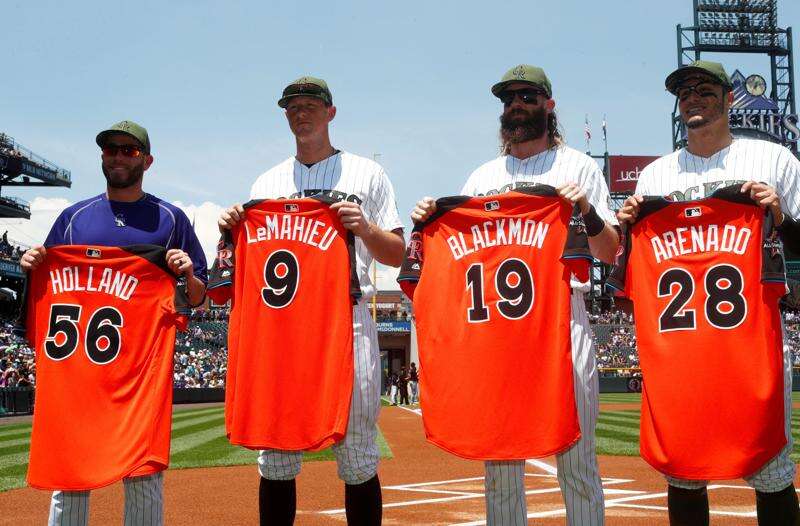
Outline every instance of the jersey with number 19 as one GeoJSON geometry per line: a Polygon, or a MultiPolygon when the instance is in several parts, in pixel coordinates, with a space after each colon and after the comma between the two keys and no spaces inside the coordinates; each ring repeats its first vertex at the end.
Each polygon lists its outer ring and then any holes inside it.
{"type": "Polygon", "coordinates": [[[398,281],[414,305],[420,356],[420,398],[427,439],[440,447],[464,458],[500,460],[524,459],[549,455],[565,450],[579,439],[580,432],[574,396],[570,330],[570,275],[575,272],[587,279],[588,241],[579,215],[573,216],[573,207],[558,197],[553,187],[543,186],[486,197],[453,197],[438,200],[436,214],[415,227],[398,281]]]}
{"type": "Polygon", "coordinates": [[[342,439],[346,431],[353,383],[353,352],[352,303],[361,294],[356,274],[353,235],[346,231],[330,207],[333,200],[321,196],[317,198],[278,200],[255,200],[245,204],[245,218],[229,232],[223,235],[212,271],[208,294],[218,303],[232,298],[229,326],[229,348],[226,390],[226,429],[231,443],[257,449],[276,449],[290,451],[322,449],[342,439]]]}
{"type": "Polygon", "coordinates": [[[35,350],[37,371],[36,402],[31,439],[28,484],[39,489],[86,490],[102,487],[125,477],[147,475],[166,469],[169,459],[172,389],[172,364],[176,328],[185,326],[186,300],[181,286],[166,265],[164,248],[151,245],[140,245],[122,248],[69,245],[49,248],[44,262],[29,274],[25,322],[27,336],[35,350]]]}
{"type": "Polygon", "coordinates": [[[708,198],[676,203],[662,198],[645,198],[635,224],[627,231],[625,248],[608,284],[625,291],[634,303],[637,342],[644,380],[640,448],[642,457],[659,471],[673,477],[691,480],[716,480],[750,476],[776,455],[785,446],[782,359],[783,353],[781,319],[777,301],[786,292],[781,247],[770,216],[753,203],[738,185],[717,190],[708,198]]]}

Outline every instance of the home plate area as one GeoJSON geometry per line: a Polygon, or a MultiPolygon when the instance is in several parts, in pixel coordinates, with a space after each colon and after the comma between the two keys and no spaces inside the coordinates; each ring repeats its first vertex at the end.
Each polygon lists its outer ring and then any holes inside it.
{"type": "MultiPolygon", "coordinates": [[[[383,408],[381,426],[395,457],[382,463],[381,474],[384,508],[384,524],[486,525],[485,513],[483,467],[481,462],[459,459],[425,442],[419,411],[400,407],[383,408]],[[428,470],[419,466],[433,466],[428,470]]],[[[668,523],[666,481],[637,456],[599,456],[605,499],[607,525],[655,525],[668,523]]],[[[555,457],[527,461],[525,478],[529,524],[566,524],[566,511],[556,475],[555,457]]],[[[741,480],[708,485],[713,525],[756,525],[754,492],[741,480]]],[[[316,511],[335,522],[344,521],[344,508],[333,508],[316,511]]]]}

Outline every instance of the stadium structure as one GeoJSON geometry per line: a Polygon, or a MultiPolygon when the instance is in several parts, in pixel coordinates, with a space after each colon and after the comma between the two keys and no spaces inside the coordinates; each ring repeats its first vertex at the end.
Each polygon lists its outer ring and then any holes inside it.
{"type": "MultiPolygon", "coordinates": [[[[13,196],[3,195],[6,187],[34,186],[71,187],[71,172],[58,166],[20,144],[7,134],[0,133],[0,218],[13,218],[30,219],[30,205],[23,200],[13,196]]],[[[19,265],[19,256],[26,245],[8,238],[7,230],[0,239],[0,312],[8,313],[23,288],[24,276],[19,265]]]]}

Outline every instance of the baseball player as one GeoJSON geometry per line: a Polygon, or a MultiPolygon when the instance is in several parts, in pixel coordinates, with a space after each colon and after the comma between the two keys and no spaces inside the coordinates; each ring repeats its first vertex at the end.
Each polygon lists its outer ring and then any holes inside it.
{"type": "MultiPolygon", "coordinates": [[[[323,193],[341,200],[332,205],[343,225],[356,236],[356,261],[362,296],[353,310],[354,359],[355,363],[353,392],[346,437],[332,447],[337,459],[339,476],[345,483],[345,505],[348,524],[380,524],[382,513],[381,494],[377,471],[379,452],[376,442],[376,424],[380,403],[380,366],[377,330],[366,305],[376,292],[368,271],[373,259],[390,266],[400,266],[404,253],[402,224],[397,213],[393,189],[382,167],[373,161],[335,148],[331,145],[328,128],[337,113],[327,83],[319,78],[302,77],[288,84],[277,103],[283,109],[296,142],[296,154],[261,175],[251,187],[250,199],[299,198],[323,193]]],[[[296,506],[295,478],[301,469],[302,452],[261,450],[258,459],[260,475],[259,505],[261,524],[282,525],[293,523],[296,506]]],[[[230,228],[240,221],[244,213],[243,207],[237,204],[222,213],[219,220],[220,229],[230,228]]]]}
{"type": "MultiPolygon", "coordinates": [[[[191,224],[182,210],[142,190],[143,174],[152,164],[149,136],[145,128],[131,121],[122,121],[99,133],[95,140],[102,151],[102,170],[106,179],[106,192],[68,207],[57,218],[44,243],[27,251],[21,258],[21,267],[28,272],[39,266],[47,255],[47,247],[59,245],[87,244],[105,246],[125,246],[139,244],[151,244],[167,247],[166,259],[171,271],[186,278],[186,290],[190,305],[197,306],[204,300],[207,277],[205,256],[191,224]]],[[[163,471],[152,475],[124,478],[125,498],[124,525],[157,526],[163,524],[163,471]]],[[[90,491],[55,491],[52,496],[49,519],[49,526],[79,526],[87,524],[90,491]]],[[[171,377],[165,377],[162,381],[171,382],[171,377]]]]}
{"type": "MultiPolygon", "coordinates": [[[[612,263],[619,241],[614,214],[608,209],[608,190],[597,164],[590,158],[566,145],[559,131],[551,84],[542,68],[528,65],[519,65],[509,70],[490,91],[503,103],[500,132],[502,143],[500,157],[486,163],[472,173],[460,193],[467,195],[486,195],[510,191],[516,187],[537,183],[555,186],[561,198],[580,205],[593,257],[612,263]]],[[[604,506],[603,493],[596,459],[594,430],[599,409],[598,397],[599,385],[590,328],[583,296],[590,286],[573,278],[571,333],[575,394],[582,437],[574,446],[557,457],[558,480],[565,500],[568,523],[572,525],[600,525],[604,523],[604,506]]],[[[524,461],[489,462],[485,464],[486,509],[488,525],[527,525],[527,516],[524,477],[524,461]]],[[[413,221],[422,221],[435,211],[435,201],[427,196],[417,204],[411,215],[413,221]]]]}
{"type": "MultiPolygon", "coordinates": [[[[671,72],[665,81],[666,89],[677,97],[680,116],[687,130],[689,145],[655,161],[641,172],[634,195],[627,199],[617,215],[620,222],[634,222],[644,195],[665,196],[678,202],[708,197],[718,188],[739,183],[761,207],[769,210],[780,230],[792,224],[791,218],[800,217],[800,163],[786,148],[766,141],[732,137],[728,117],[733,98],[732,82],[721,64],[708,61],[697,61],[671,72]]],[[[791,421],[791,357],[788,346],[784,346],[784,391],[786,446],[779,454],[760,469],[745,479],[756,491],[757,515],[759,525],[795,525],[798,520],[798,501],[793,483],[796,468],[789,456],[792,450],[791,421]]],[[[701,525],[709,523],[709,507],[705,481],[677,479],[667,476],[669,517],[672,525],[701,525]]]]}

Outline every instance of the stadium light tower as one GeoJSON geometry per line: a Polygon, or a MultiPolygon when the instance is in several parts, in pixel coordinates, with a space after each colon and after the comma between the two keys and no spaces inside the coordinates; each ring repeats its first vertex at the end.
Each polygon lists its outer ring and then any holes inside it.
{"type": "MultiPolygon", "coordinates": [[[[770,58],[771,88],[767,95],[767,82],[759,75],[744,76],[737,69],[732,74],[735,100],[731,110],[731,127],[735,134],[759,137],[783,144],[798,154],[797,142],[800,137],[796,112],[794,90],[794,76],[791,28],[782,29],[778,25],[777,0],[693,0],[694,24],[688,27],[677,26],[677,51],[678,67],[699,59],[704,52],[766,55],[770,58]]],[[[675,149],[685,144],[685,130],[680,120],[676,103],[672,117],[672,129],[673,145],[675,149]]]]}

